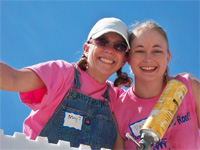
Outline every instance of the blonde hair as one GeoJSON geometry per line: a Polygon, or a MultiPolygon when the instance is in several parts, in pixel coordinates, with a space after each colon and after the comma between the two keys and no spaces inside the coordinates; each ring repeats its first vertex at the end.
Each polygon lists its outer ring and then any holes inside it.
{"type": "MultiPolygon", "coordinates": [[[[153,20],[150,20],[143,22],[139,24],[137,23],[131,26],[135,26],[135,27],[132,31],[130,39],[130,44],[134,39],[136,34],[140,32],[148,29],[157,31],[158,32],[163,36],[166,41],[167,45],[167,50],[168,54],[170,52],[169,47],[169,45],[167,35],[163,28],[155,22],[153,20]]],[[[169,68],[167,65],[166,70],[164,74],[164,80],[163,78],[164,83],[167,83],[169,80],[169,68]]]]}

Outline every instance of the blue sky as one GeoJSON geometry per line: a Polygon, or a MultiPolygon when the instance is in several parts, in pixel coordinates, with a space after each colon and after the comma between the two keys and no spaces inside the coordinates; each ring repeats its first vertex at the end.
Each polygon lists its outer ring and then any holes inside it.
{"type": "MultiPolygon", "coordinates": [[[[75,1],[77,0],[71,1],[39,0],[25,1],[13,0],[9,1],[3,0],[0,2],[1,18],[1,38],[1,47],[0,60],[17,69],[20,69],[26,66],[33,65],[42,62],[61,59],[70,62],[77,62],[79,59],[83,51],[82,47],[92,26],[100,19],[106,17],[116,17],[120,19],[130,26],[137,21],[144,21],[150,19],[152,19],[161,25],[167,32],[169,40],[169,46],[172,53],[172,56],[170,64],[170,74],[173,75],[184,72],[188,72],[194,75],[200,79],[200,69],[199,60],[200,56],[199,37],[199,8],[200,4],[198,0],[194,1],[185,0],[173,1],[172,0],[166,1],[130,1],[118,1],[111,0],[111,1],[102,0],[104,1],[75,1]]],[[[18,93],[14,92],[8,92],[0,90],[1,99],[0,102],[0,129],[4,129],[4,134],[13,135],[14,132],[22,132],[22,127],[24,119],[29,115],[30,109],[20,102],[18,93]]],[[[123,70],[131,75],[128,64],[126,64],[123,70]]],[[[116,76],[115,74],[109,78],[112,82],[116,76]]]]}

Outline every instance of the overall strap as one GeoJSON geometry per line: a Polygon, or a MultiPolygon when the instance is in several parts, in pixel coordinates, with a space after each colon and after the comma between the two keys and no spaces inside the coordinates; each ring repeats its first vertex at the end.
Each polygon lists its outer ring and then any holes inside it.
{"type": "Polygon", "coordinates": [[[73,87],[75,87],[79,89],[81,88],[81,86],[79,78],[80,72],[77,70],[78,69],[73,66],[74,68],[74,78],[73,87]]]}
{"type": "MultiPolygon", "coordinates": [[[[79,80],[80,72],[77,70],[78,69],[73,66],[74,68],[74,78],[73,87],[80,89],[81,87],[80,78],[79,80]]],[[[109,91],[110,86],[107,82],[106,85],[107,83],[107,88],[103,95],[102,96],[110,102],[109,91]]]]}
{"type": "Polygon", "coordinates": [[[110,102],[109,91],[110,86],[107,82],[106,85],[107,83],[107,88],[103,95],[102,96],[110,102]]]}

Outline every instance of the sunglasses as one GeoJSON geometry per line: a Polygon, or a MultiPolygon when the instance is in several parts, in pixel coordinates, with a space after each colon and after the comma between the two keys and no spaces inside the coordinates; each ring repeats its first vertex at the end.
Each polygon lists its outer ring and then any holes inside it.
{"type": "MultiPolygon", "coordinates": [[[[114,42],[113,45],[113,47],[116,51],[121,52],[127,52],[128,50],[127,45],[123,43],[118,42],[114,42]]],[[[108,39],[107,41],[107,39],[103,37],[98,37],[100,38],[93,39],[98,46],[105,47],[109,46],[110,43],[108,39]]]]}

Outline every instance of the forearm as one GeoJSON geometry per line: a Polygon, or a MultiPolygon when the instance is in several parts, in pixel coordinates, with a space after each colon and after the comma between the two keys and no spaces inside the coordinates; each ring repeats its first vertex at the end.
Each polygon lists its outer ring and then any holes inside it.
{"type": "Polygon", "coordinates": [[[4,63],[0,62],[0,71],[1,69],[0,78],[0,89],[8,91],[22,92],[26,92],[41,88],[45,87],[45,86],[42,80],[32,71],[28,69],[24,69],[20,70],[15,69],[4,63]]]}
{"type": "Polygon", "coordinates": [[[0,62],[0,89],[8,91],[14,91],[14,77],[15,79],[16,70],[8,65],[2,62],[0,62]]]}

